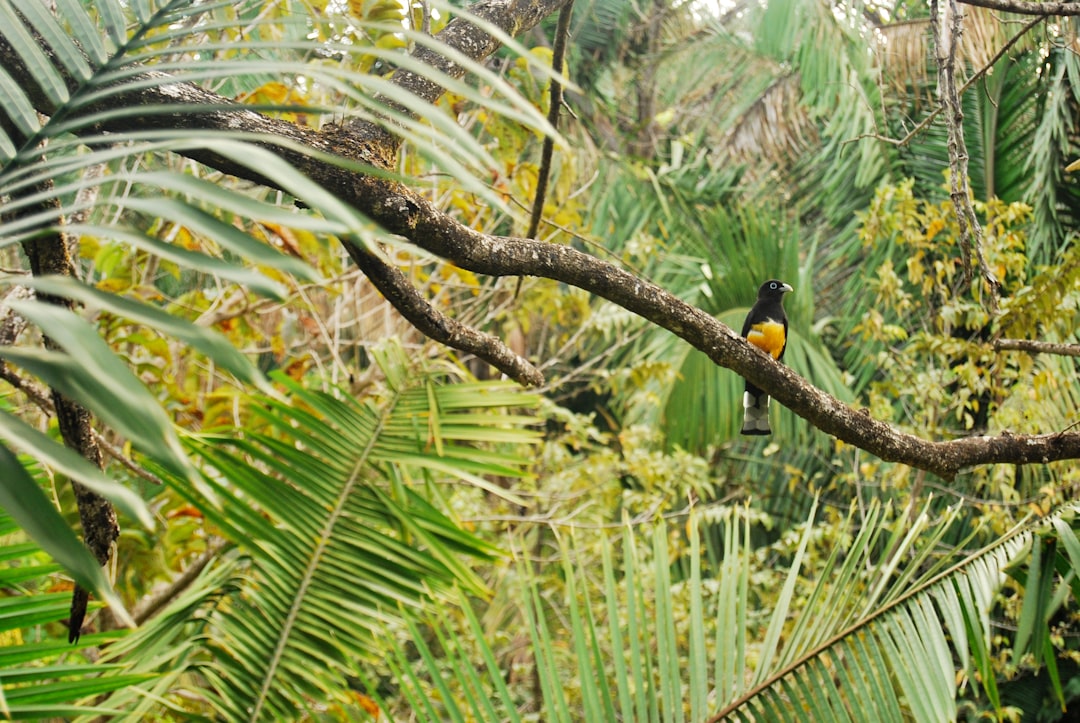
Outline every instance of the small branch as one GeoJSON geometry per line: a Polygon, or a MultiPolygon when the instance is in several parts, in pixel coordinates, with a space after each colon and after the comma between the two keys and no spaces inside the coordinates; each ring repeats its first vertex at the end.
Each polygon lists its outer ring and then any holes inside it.
{"type": "Polygon", "coordinates": [[[1055,16],[1071,16],[1080,15],[1080,2],[1027,2],[1020,0],[959,0],[961,3],[1003,12],[1007,12],[1024,15],[1055,16]]]}
{"type": "Polygon", "coordinates": [[[1041,353],[1066,356],[1080,357],[1080,344],[1069,344],[1020,339],[998,339],[993,342],[994,349],[998,351],[1020,351],[1037,354],[1041,353]]]}
{"type": "Polygon", "coordinates": [[[92,431],[95,440],[99,447],[108,455],[119,463],[137,477],[153,485],[160,486],[164,484],[163,480],[137,464],[126,455],[124,454],[123,450],[109,442],[101,433],[94,429],[92,431]]]}
{"type": "MultiPolygon", "coordinates": [[[[547,119],[553,129],[557,129],[559,115],[563,97],[561,78],[566,45],[569,32],[569,23],[573,8],[573,0],[571,0],[561,9],[556,29],[552,61],[552,70],[557,77],[550,81],[550,101],[547,119]]],[[[536,238],[543,213],[551,169],[554,141],[552,135],[545,135],[541,152],[541,162],[538,172],[536,189],[530,216],[530,221],[525,236],[529,238],[536,238]]],[[[518,277],[512,298],[517,299],[521,289],[523,277],[518,277]]]]}
{"type": "Polygon", "coordinates": [[[172,582],[166,587],[139,602],[132,611],[132,616],[137,625],[141,625],[151,618],[191,585],[209,564],[228,544],[223,540],[213,540],[200,556],[172,582]]]}
{"type": "MultiPolygon", "coordinates": [[[[1046,16],[1039,16],[1028,22],[1004,44],[988,62],[959,87],[958,92],[961,96],[976,82],[985,76],[994,65],[1025,35],[1038,24],[1046,20],[1046,16]]],[[[927,128],[941,113],[945,109],[945,105],[938,105],[921,121],[901,139],[895,139],[874,133],[861,135],[851,140],[855,141],[867,138],[872,138],[899,147],[907,146],[916,136],[927,128]]],[[[848,143],[853,141],[844,141],[848,143]]]]}
{"type": "Polygon", "coordinates": [[[27,396],[32,403],[49,415],[55,415],[55,410],[49,395],[49,390],[45,386],[24,378],[15,372],[4,360],[0,359],[0,378],[6,381],[27,396]]]}
{"type": "MultiPolygon", "coordinates": [[[[549,134],[544,138],[541,154],[541,163],[538,174],[537,186],[528,229],[525,236],[529,238],[535,238],[538,230],[543,211],[551,168],[554,140],[549,134]]],[[[552,70],[557,77],[561,77],[569,30],[569,24],[573,8],[573,0],[571,0],[561,9],[558,21],[552,59],[552,70]]],[[[547,118],[553,129],[557,127],[563,95],[562,83],[553,77],[550,84],[550,104],[547,118]]]]}
{"type": "Polygon", "coordinates": [[[428,337],[458,350],[473,354],[498,369],[512,379],[526,386],[541,386],[544,380],[542,373],[528,361],[515,353],[498,338],[474,329],[438,311],[427,302],[400,271],[388,265],[371,253],[352,242],[345,241],[345,247],[350,256],[376,288],[407,320],[428,337]]]}
{"type": "Polygon", "coordinates": [[[950,196],[953,203],[959,228],[960,246],[966,282],[972,282],[972,252],[975,257],[975,264],[988,288],[990,311],[996,310],[1000,283],[987,264],[982,249],[982,230],[972,204],[968,170],[969,158],[963,131],[963,111],[956,83],[956,55],[963,29],[963,15],[953,0],[931,0],[931,18],[937,60],[939,68],[938,83],[948,131],[948,148],[950,159],[950,196]]]}

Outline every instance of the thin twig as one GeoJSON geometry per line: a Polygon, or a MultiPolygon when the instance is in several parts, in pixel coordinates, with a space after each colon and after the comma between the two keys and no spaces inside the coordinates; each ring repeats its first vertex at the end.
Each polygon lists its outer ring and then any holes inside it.
{"type": "MultiPolygon", "coordinates": [[[[562,75],[570,19],[574,2],[570,0],[560,11],[555,36],[552,61],[553,76],[550,82],[550,99],[547,119],[553,130],[557,128],[562,103],[563,93],[562,83],[559,79],[562,75]]],[[[551,169],[554,141],[553,135],[546,135],[543,141],[541,152],[541,163],[538,171],[537,184],[530,217],[530,221],[525,237],[536,238],[543,211],[551,169]]],[[[517,298],[521,288],[523,277],[518,277],[515,287],[513,298],[517,298]]]]}
{"type": "MultiPolygon", "coordinates": [[[[55,415],[55,409],[46,387],[21,376],[13,369],[0,359],[0,379],[6,381],[25,395],[36,406],[49,416],[55,415]]],[[[160,478],[141,467],[125,455],[121,449],[111,443],[96,429],[91,428],[90,432],[98,446],[107,454],[138,477],[152,484],[160,486],[164,483],[160,478]]]]}
{"type": "Polygon", "coordinates": [[[1004,338],[995,340],[992,345],[996,351],[1021,351],[1031,353],[1041,353],[1064,356],[1080,356],[1080,344],[1055,343],[1033,340],[1004,338]]]}
{"type": "Polygon", "coordinates": [[[216,539],[211,541],[202,555],[198,558],[171,583],[163,589],[140,601],[138,605],[132,610],[132,616],[137,624],[141,625],[152,617],[186,589],[194,582],[207,566],[228,544],[225,540],[216,539]]]}
{"type": "Polygon", "coordinates": [[[111,457],[136,476],[145,481],[157,486],[162,486],[164,483],[162,479],[140,466],[124,454],[123,450],[109,442],[97,429],[91,429],[92,433],[97,443],[107,455],[111,457]]]}
{"type": "MultiPolygon", "coordinates": [[[[563,94],[562,84],[560,80],[562,74],[570,19],[573,7],[573,0],[561,9],[555,34],[552,62],[553,77],[550,83],[550,100],[547,120],[553,129],[557,129],[563,94]]],[[[535,195],[528,229],[526,234],[526,238],[535,238],[543,211],[551,169],[554,141],[553,136],[549,135],[544,138],[542,146],[541,159],[535,195]]]]}
{"type": "MultiPolygon", "coordinates": [[[[989,61],[960,86],[958,93],[962,96],[974,83],[983,78],[998,61],[1026,34],[1037,25],[1046,20],[1048,16],[1039,16],[1028,22],[1002,46],[989,61]]],[[[946,107],[941,104],[934,108],[931,112],[900,140],[877,134],[863,134],[844,143],[852,142],[868,138],[878,140],[899,147],[907,146],[914,138],[928,127],[941,113],[946,107]]]]}

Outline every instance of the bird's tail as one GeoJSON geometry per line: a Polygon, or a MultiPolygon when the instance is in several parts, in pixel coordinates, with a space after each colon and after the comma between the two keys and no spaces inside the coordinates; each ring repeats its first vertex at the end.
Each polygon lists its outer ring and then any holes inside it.
{"type": "Polygon", "coordinates": [[[769,395],[747,382],[745,389],[743,401],[744,411],[744,416],[741,434],[746,435],[768,435],[772,433],[769,423],[769,395]]]}

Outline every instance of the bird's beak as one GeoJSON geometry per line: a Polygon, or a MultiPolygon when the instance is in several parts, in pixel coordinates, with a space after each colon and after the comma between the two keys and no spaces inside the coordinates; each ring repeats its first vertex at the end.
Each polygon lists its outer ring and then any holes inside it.
{"type": "Polygon", "coordinates": [[[788,284],[784,283],[781,288],[785,293],[788,292],[792,292],[794,291],[793,287],[788,284]]]}

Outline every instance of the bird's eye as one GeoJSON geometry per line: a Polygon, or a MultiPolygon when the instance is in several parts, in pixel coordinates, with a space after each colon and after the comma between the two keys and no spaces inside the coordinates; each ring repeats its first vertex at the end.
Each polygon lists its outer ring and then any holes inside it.
{"type": "Polygon", "coordinates": [[[770,283],[770,289],[776,290],[774,289],[778,288],[776,283],[775,282],[771,282],[773,283],[770,283]]]}

